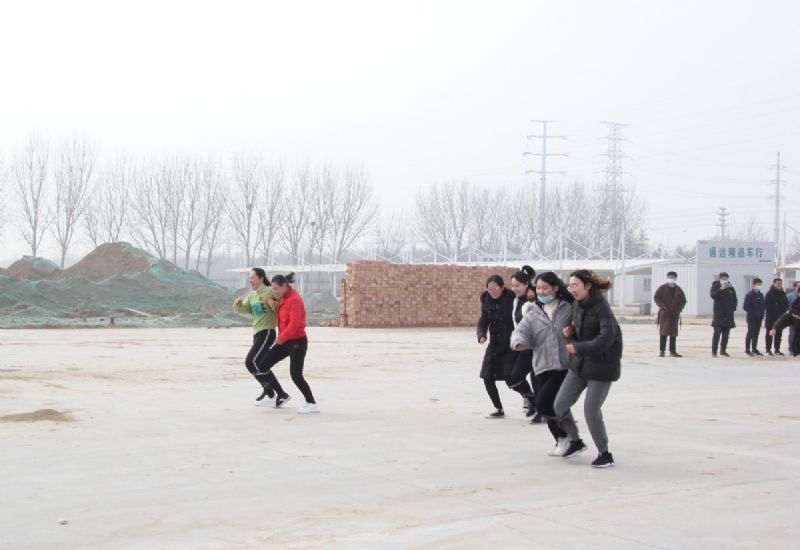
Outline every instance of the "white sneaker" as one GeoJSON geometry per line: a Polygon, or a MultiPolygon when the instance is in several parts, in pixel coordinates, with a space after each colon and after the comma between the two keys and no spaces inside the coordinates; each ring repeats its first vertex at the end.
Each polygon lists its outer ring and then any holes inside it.
{"type": "Polygon", "coordinates": [[[550,456],[559,457],[563,457],[570,443],[569,438],[565,437],[563,438],[558,438],[558,439],[553,449],[549,450],[547,454],[550,456]]]}
{"type": "Polygon", "coordinates": [[[272,408],[275,406],[276,396],[271,398],[266,395],[260,399],[255,401],[253,405],[260,407],[267,407],[272,408]]]}
{"type": "Polygon", "coordinates": [[[319,406],[315,403],[307,403],[300,408],[296,411],[300,414],[320,413],[319,406]]]}

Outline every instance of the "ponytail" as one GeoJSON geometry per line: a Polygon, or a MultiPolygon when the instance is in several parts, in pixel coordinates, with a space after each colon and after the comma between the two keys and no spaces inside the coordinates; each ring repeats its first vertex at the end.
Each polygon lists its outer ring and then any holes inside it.
{"type": "Polygon", "coordinates": [[[276,283],[281,286],[286,286],[295,283],[295,273],[293,272],[286,275],[276,275],[272,278],[271,283],[276,283]]]}
{"type": "Polygon", "coordinates": [[[525,284],[530,289],[534,289],[533,281],[536,276],[536,272],[531,266],[527,265],[523,265],[522,268],[511,277],[515,279],[520,283],[525,284]]]}

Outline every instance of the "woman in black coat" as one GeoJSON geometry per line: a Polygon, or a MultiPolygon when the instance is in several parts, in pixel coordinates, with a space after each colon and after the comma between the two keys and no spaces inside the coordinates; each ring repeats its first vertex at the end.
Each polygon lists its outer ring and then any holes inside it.
{"type": "Polygon", "coordinates": [[[504,286],[504,282],[501,276],[494,274],[486,281],[486,289],[480,297],[481,307],[481,314],[477,327],[478,342],[482,344],[489,340],[483,360],[480,376],[484,381],[485,388],[496,410],[486,418],[504,418],[504,411],[496,384],[496,380],[508,380],[511,376],[516,357],[516,353],[510,348],[510,341],[514,326],[513,322],[515,294],[504,286]]]}
{"type": "Polygon", "coordinates": [[[714,331],[712,339],[712,354],[715,358],[719,349],[720,355],[728,357],[727,348],[730,330],[735,327],[734,315],[738,305],[738,300],[735,289],[731,286],[728,273],[723,272],[719,274],[719,280],[713,282],[710,291],[710,297],[714,301],[712,326],[714,327],[714,331]]]}
{"type": "Polygon", "coordinates": [[[791,305],[789,310],[782,314],[774,323],[770,333],[774,337],[777,332],[789,327],[793,327],[793,341],[790,342],[791,346],[791,352],[794,357],[800,356],[800,299],[796,299],[791,305]]]}
{"type": "Polygon", "coordinates": [[[563,456],[569,458],[585,450],[586,446],[580,438],[577,427],[568,412],[585,390],[584,416],[600,455],[591,463],[593,467],[602,468],[614,466],[614,459],[608,448],[608,439],[601,409],[609,392],[612,383],[620,378],[622,347],[622,334],[611,308],[603,293],[611,287],[611,283],[587,270],[579,270],[570,275],[569,289],[575,300],[572,305],[573,325],[564,329],[564,335],[572,340],[565,346],[571,357],[568,372],[556,396],[554,408],[561,426],[571,441],[563,456]]]}

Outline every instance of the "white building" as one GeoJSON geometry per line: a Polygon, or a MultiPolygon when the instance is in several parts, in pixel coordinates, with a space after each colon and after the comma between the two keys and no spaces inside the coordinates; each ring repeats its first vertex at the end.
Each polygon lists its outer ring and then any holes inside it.
{"type": "MultiPolygon", "coordinates": [[[[736,290],[739,303],[737,314],[744,314],[742,307],[745,294],[750,291],[753,279],[757,277],[763,280],[765,289],[771,285],[775,270],[775,247],[774,242],[721,240],[706,240],[697,242],[697,252],[694,261],[659,264],[652,265],[652,292],[665,282],[667,272],[674,271],[678,274],[677,282],[686,294],[687,304],[683,315],[696,316],[709,316],[713,314],[713,302],[710,297],[709,293],[712,282],[717,280],[720,272],[728,272],[730,281],[736,290]]],[[[657,311],[657,307],[652,303],[653,312],[657,311]]]]}

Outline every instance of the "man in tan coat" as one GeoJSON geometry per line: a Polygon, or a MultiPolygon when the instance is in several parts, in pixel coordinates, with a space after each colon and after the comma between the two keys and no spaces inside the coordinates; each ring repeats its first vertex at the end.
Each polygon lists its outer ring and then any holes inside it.
{"type": "Polygon", "coordinates": [[[671,271],[667,273],[667,282],[658,287],[654,296],[654,301],[659,308],[657,322],[660,334],[660,357],[665,357],[666,345],[669,337],[669,349],[671,357],[682,357],[676,351],[676,341],[678,333],[681,313],[687,302],[685,294],[681,288],[676,284],[677,272],[671,271]]]}

